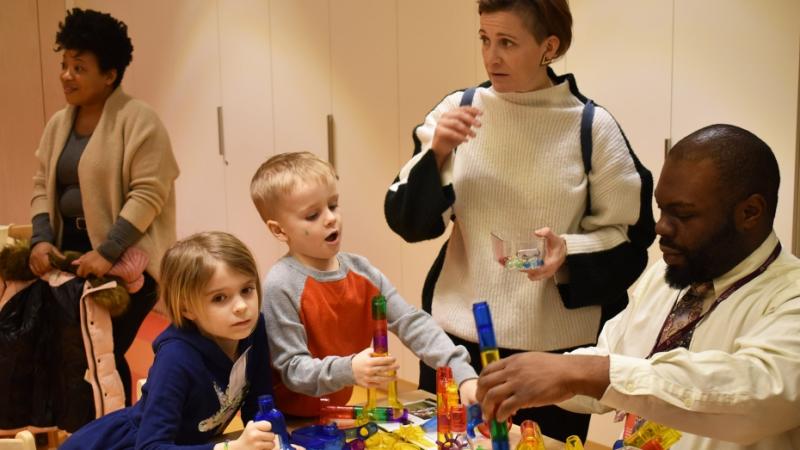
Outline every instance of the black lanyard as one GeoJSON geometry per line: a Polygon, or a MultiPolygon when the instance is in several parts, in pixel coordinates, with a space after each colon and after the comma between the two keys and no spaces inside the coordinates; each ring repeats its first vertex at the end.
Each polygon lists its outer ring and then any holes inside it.
{"type": "Polygon", "coordinates": [[[782,244],[778,243],[767,259],[757,268],[754,271],[739,279],[735,282],[718,297],[707,311],[688,323],[659,344],[658,340],[663,333],[669,318],[669,314],[656,338],[656,343],[648,356],[649,359],[653,354],[670,350],[679,346],[678,344],[684,341],[689,335],[693,333],[698,324],[706,317],[723,301],[740,288],[763,273],[776,259],[780,253],[782,244]]]}

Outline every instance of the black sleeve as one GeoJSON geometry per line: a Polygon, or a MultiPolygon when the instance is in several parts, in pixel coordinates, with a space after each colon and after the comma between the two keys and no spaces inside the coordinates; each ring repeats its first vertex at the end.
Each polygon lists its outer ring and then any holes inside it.
{"type": "Polygon", "coordinates": [[[428,151],[411,170],[407,180],[402,180],[398,177],[387,193],[384,206],[385,215],[390,228],[408,242],[417,242],[438,237],[444,233],[447,223],[442,216],[453,204],[455,197],[452,185],[441,186],[441,181],[434,154],[428,151]]]}

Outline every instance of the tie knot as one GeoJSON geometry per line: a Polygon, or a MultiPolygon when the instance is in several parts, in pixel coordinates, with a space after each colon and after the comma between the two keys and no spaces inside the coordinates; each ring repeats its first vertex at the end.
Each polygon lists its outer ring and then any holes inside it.
{"type": "Polygon", "coordinates": [[[707,281],[708,282],[696,283],[691,284],[689,291],[690,295],[697,297],[704,297],[709,292],[713,290],[713,282],[707,281]]]}

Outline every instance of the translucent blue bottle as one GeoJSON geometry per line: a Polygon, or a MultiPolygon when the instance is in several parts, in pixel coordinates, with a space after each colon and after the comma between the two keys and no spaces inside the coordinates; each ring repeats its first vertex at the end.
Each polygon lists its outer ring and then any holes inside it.
{"type": "Polygon", "coordinates": [[[293,447],[291,446],[286,424],[283,414],[275,407],[272,395],[266,394],[258,397],[259,410],[253,419],[256,421],[261,421],[265,420],[271,423],[273,432],[280,437],[280,446],[282,450],[293,450],[293,447]]]}

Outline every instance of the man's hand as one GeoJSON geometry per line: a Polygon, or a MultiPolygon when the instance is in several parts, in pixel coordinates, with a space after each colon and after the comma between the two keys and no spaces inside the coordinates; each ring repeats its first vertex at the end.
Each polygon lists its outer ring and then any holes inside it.
{"type": "Polygon", "coordinates": [[[477,397],[486,419],[505,420],[522,408],[541,406],[562,402],[576,395],[587,395],[597,398],[601,398],[609,383],[609,358],[602,356],[567,355],[532,352],[516,354],[488,365],[482,372],[478,382],[477,397]]]}

